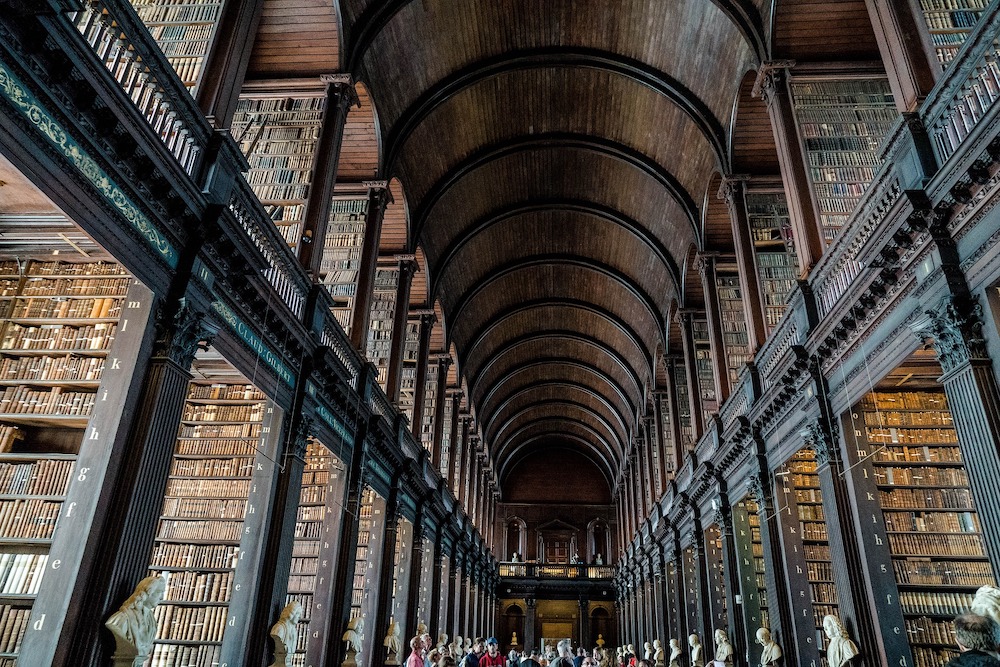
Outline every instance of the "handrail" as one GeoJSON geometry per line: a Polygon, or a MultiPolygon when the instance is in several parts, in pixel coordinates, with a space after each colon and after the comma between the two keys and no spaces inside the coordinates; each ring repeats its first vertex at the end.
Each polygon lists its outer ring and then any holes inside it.
{"type": "Polygon", "coordinates": [[[119,0],[87,0],[82,10],[68,15],[71,22],[146,120],[149,125],[187,174],[193,177],[197,174],[211,136],[211,128],[195,102],[130,4],[119,0]]]}
{"type": "Polygon", "coordinates": [[[519,578],[548,578],[571,579],[586,579],[595,580],[612,579],[614,575],[614,567],[610,565],[562,564],[530,563],[506,561],[499,563],[499,573],[500,577],[519,578]]]}

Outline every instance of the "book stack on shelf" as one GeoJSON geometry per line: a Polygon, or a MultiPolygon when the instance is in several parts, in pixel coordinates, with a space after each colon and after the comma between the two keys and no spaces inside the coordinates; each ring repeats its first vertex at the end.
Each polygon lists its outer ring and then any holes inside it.
{"type": "Polygon", "coordinates": [[[749,339],[738,274],[735,266],[718,265],[716,276],[723,340],[730,382],[735,385],[739,374],[752,357],[749,347],[749,339]]]}
{"type": "Polygon", "coordinates": [[[706,319],[693,319],[692,324],[692,331],[695,350],[696,367],[704,422],[708,423],[711,415],[718,412],[718,402],[714,372],[714,367],[708,323],[706,319]]]}
{"type": "Polygon", "coordinates": [[[833,571],[828,529],[823,507],[815,453],[810,449],[802,449],[793,456],[783,468],[784,481],[793,491],[792,501],[797,505],[798,526],[806,565],[816,631],[816,645],[823,652],[827,641],[822,622],[825,615],[838,615],[838,596],[833,577],[833,571]]]}
{"type": "Polygon", "coordinates": [[[698,632],[703,627],[701,615],[701,607],[700,592],[698,582],[701,565],[694,547],[688,546],[682,550],[682,572],[684,579],[684,589],[686,602],[685,606],[687,611],[687,626],[690,633],[698,632]]]}
{"type": "Polygon", "coordinates": [[[311,95],[280,96],[247,94],[241,95],[232,122],[232,133],[251,166],[245,178],[289,245],[294,249],[301,241],[303,216],[312,176],[312,165],[326,100],[321,91],[311,95]]]}
{"type": "Polygon", "coordinates": [[[400,389],[398,407],[411,423],[414,409],[418,354],[419,356],[419,338],[420,326],[419,319],[409,319],[406,324],[403,357],[400,379],[400,389]]]}
{"type": "Polygon", "coordinates": [[[217,28],[222,6],[220,0],[177,0],[167,3],[156,0],[130,0],[139,18],[147,27],[168,61],[192,95],[196,97],[204,66],[217,28]]]}
{"type": "Polygon", "coordinates": [[[338,464],[330,451],[318,441],[311,439],[307,446],[295,531],[292,561],[289,574],[286,604],[297,601],[303,609],[298,628],[298,641],[295,653],[291,660],[292,667],[304,667],[309,634],[308,628],[314,612],[313,598],[315,591],[324,521],[329,501],[328,494],[331,488],[331,476],[338,464]]]}
{"type": "Polygon", "coordinates": [[[335,197],[332,203],[320,266],[321,281],[329,292],[334,302],[332,312],[346,333],[350,335],[353,311],[356,294],[368,207],[368,198],[346,198],[335,197]]]}
{"type": "Polygon", "coordinates": [[[423,621],[427,625],[432,625],[426,622],[429,619],[431,611],[431,597],[434,562],[434,543],[426,537],[423,537],[421,547],[422,551],[421,570],[419,581],[419,588],[417,614],[418,621],[423,621]]]}
{"type": "Polygon", "coordinates": [[[979,585],[994,585],[994,575],[986,554],[977,513],[945,394],[939,390],[919,391],[878,391],[867,395],[860,403],[865,438],[873,458],[874,470],[898,591],[916,667],[934,667],[955,654],[950,622],[954,616],[967,610],[979,585]]]}
{"type": "Polygon", "coordinates": [[[450,464],[452,433],[453,400],[447,394],[440,399],[445,401],[445,405],[442,417],[443,418],[441,444],[441,451],[439,472],[443,480],[448,481],[448,477],[450,464]]]}
{"type": "Polygon", "coordinates": [[[684,451],[693,451],[695,444],[691,415],[689,391],[687,376],[683,364],[678,363],[674,365],[674,383],[678,407],[678,417],[680,424],[681,436],[684,442],[684,451]]]}
{"type": "Polygon", "coordinates": [[[265,396],[250,383],[199,384],[191,383],[178,434],[150,565],[152,572],[166,576],[168,582],[163,602],[155,609],[158,629],[149,667],[180,667],[191,664],[209,664],[220,660],[225,622],[240,554],[240,541],[248,504],[258,442],[265,413],[265,396]]]}
{"type": "Polygon", "coordinates": [[[766,567],[763,550],[763,545],[761,533],[761,521],[759,505],[748,497],[743,501],[747,514],[750,531],[750,541],[759,606],[761,615],[760,619],[761,627],[770,627],[770,620],[768,612],[768,602],[766,578],[766,567]]]}
{"type": "Polygon", "coordinates": [[[766,325],[769,332],[777,325],[785,311],[789,295],[796,284],[799,269],[792,236],[790,219],[784,193],[747,191],[745,199],[752,237],[765,312],[766,325]]]}
{"type": "Polygon", "coordinates": [[[108,350],[116,332],[122,304],[131,279],[118,264],[92,262],[0,261],[0,473],[0,665],[15,663],[33,602],[41,586],[53,537],[106,362],[108,350]]]}
{"type": "Polygon", "coordinates": [[[714,524],[705,529],[705,559],[708,569],[707,573],[709,586],[710,607],[712,612],[711,628],[728,629],[727,590],[722,535],[718,526],[714,524]]]}
{"type": "Polygon", "coordinates": [[[427,367],[422,410],[423,414],[421,425],[420,441],[423,446],[429,453],[433,450],[433,441],[438,395],[438,379],[439,365],[435,362],[430,362],[427,367]]]}
{"type": "Polygon", "coordinates": [[[400,632],[401,651],[408,650],[407,636],[412,636],[415,629],[406,627],[406,610],[408,594],[409,576],[408,568],[411,564],[409,560],[413,535],[413,527],[411,522],[401,517],[398,521],[393,557],[393,569],[390,607],[392,618],[397,622],[400,632]]]}
{"type": "Polygon", "coordinates": [[[672,431],[672,417],[670,409],[670,402],[665,395],[660,402],[661,431],[663,438],[658,447],[654,447],[654,453],[663,458],[663,468],[666,472],[667,479],[671,481],[676,473],[677,463],[674,455],[675,449],[669,441],[672,431]]]}
{"type": "Polygon", "coordinates": [[[922,13],[938,59],[945,67],[953,60],[958,51],[982,16],[987,0],[920,0],[922,13]]]}
{"type": "Polygon", "coordinates": [[[888,81],[882,77],[809,80],[794,80],[791,87],[796,118],[801,138],[808,158],[811,183],[826,244],[832,243],[853,212],[880,165],[879,151],[882,143],[898,116],[888,81]]]}
{"type": "Polygon", "coordinates": [[[395,311],[399,274],[398,265],[380,266],[376,269],[372,298],[370,321],[367,339],[366,358],[375,365],[378,371],[377,380],[385,392],[386,388],[388,367],[391,354],[393,321],[395,311]]]}
{"type": "Polygon", "coordinates": [[[362,617],[365,610],[363,606],[366,598],[365,581],[368,574],[368,569],[375,559],[369,559],[369,548],[372,542],[372,534],[375,527],[373,514],[375,494],[371,488],[366,486],[363,491],[360,504],[358,534],[354,577],[351,602],[351,618],[362,617]]]}

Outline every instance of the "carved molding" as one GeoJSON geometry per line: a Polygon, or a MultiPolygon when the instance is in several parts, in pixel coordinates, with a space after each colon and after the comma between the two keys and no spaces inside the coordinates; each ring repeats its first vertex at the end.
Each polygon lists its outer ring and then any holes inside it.
{"type": "Polygon", "coordinates": [[[780,91],[787,76],[787,70],[796,64],[794,60],[777,60],[762,63],[758,70],[758,73],[751,92],[753,97],[761,97],[766,104],[770,105],[774,98],[776,93],[780,91]]]}
{"type": "Polygon", "coordinates": [[[924,317],[920,317],[910,325],[913,332],[926,345],[934,348],[945,374],[950,372],[971,361],[980,360],[989,360],[985,341],[982,334],[982,307],[975,296],[959,297],[950,294],[940,302],[937,308],[924,311],[924,317]]]}
{"type": "Polygon", "coordinates": [[[219,330],[207,322],[205,313],[192,308],[185,298],[179,300],[179,306],[171,317],[168,309],[162,307],[157,311],[156,322],[157,337],[154,356],[166,357],[185,370],[189,369],[198,350],[208,350],[219,330]]]}

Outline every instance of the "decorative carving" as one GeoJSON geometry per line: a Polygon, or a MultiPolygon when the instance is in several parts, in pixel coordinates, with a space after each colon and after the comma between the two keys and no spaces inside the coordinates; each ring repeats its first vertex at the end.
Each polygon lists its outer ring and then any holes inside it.
{"type": "Polygon", "coordinates": [[[839,462],[840,459],[836,429],[826,429],[818,421],[809,424],[799,432],[805,445],[814,451],[818,467],[839,462]]]}
{"type": "Polygon", "coordinates": [[[763,512],[766,501],[766,490],[763,481],[759,475],[750,475],[748,481],[748,493],[758,507],[758,512],[763,512]]]}
{"type": "Polygon", "coordinates": [[[959,297],[952,295],[944,298],[936,309],[924,311],[924,317],[919,318],[910,325],[914,334],[928,346],[934,348],[943,369],[946,374],[964,364],[974,360],[988,360],[985,342],[982,333],[982,308],[975,296],[959,297]]]}
{"type": "Polygon", "coordinates": [[[732,533],[733,528],[731,519],[731,515],[721,503],[714,509],[712,520],[719,528],[720,532],[727,534],[732,533]]]}
{"type": "Polygon", "coordinates": [[[157,336],[155,356],[166,357],[185,370],[190,367],[198,350],[207,350],[218,332],[217,328],[206,323],[205,314],[191,307],[186,298],[180,298],[177,309],[171,317],[168,309],[161,307],[158,311],[156,321],[157,336]]]}
{"type": "Polygon", "coordinates": [[[761,97],[769,106],[777,94],[784,85],[787,74],[786,70],[795,66],[795,60],[778,60],[763,62],[758,70],[757,76],[751,92],[753,97],[761,97]]]}
{"type": "Polygon", "coordinates": [[[297,458],[304,460],[308,446],[309,436],[312,431],[314,419],[308,416],[302,416],[297,423],[295,431],[292,436],[292,441],[289,448],[290,453],[297,458]]]}

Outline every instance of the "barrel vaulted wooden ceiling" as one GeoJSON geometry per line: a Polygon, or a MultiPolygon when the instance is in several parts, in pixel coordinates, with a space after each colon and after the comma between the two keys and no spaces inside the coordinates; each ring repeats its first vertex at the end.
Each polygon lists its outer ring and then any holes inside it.
{"type": "Polygon", "coordinates": [[[502,481],[535,453],[569,448],[589,459],[613,487],[654,386],[667,381],[659,359],[678,344],[671,315],[678,304],[697,306],[701,297],[691,251],[731,242],[728,218],[715,197],[721,173],[776,173],[777,165],[765,108],[749,94],[760,61],[779,58],[807,60],[877,58],[863,0],[466,0],[343,0],[333,8],[308,0],[267,0],[251,69],[259,77],[288,67],[287,49],[305,33],[318,36],[303,52],[299,74],[349,70],[367,86],[364,102],[374,105],[381,147],[379,176],[399,179],[406,198],[409,251],[423,250],[428,305],[439,303],[483,437],[502,481]]]}

